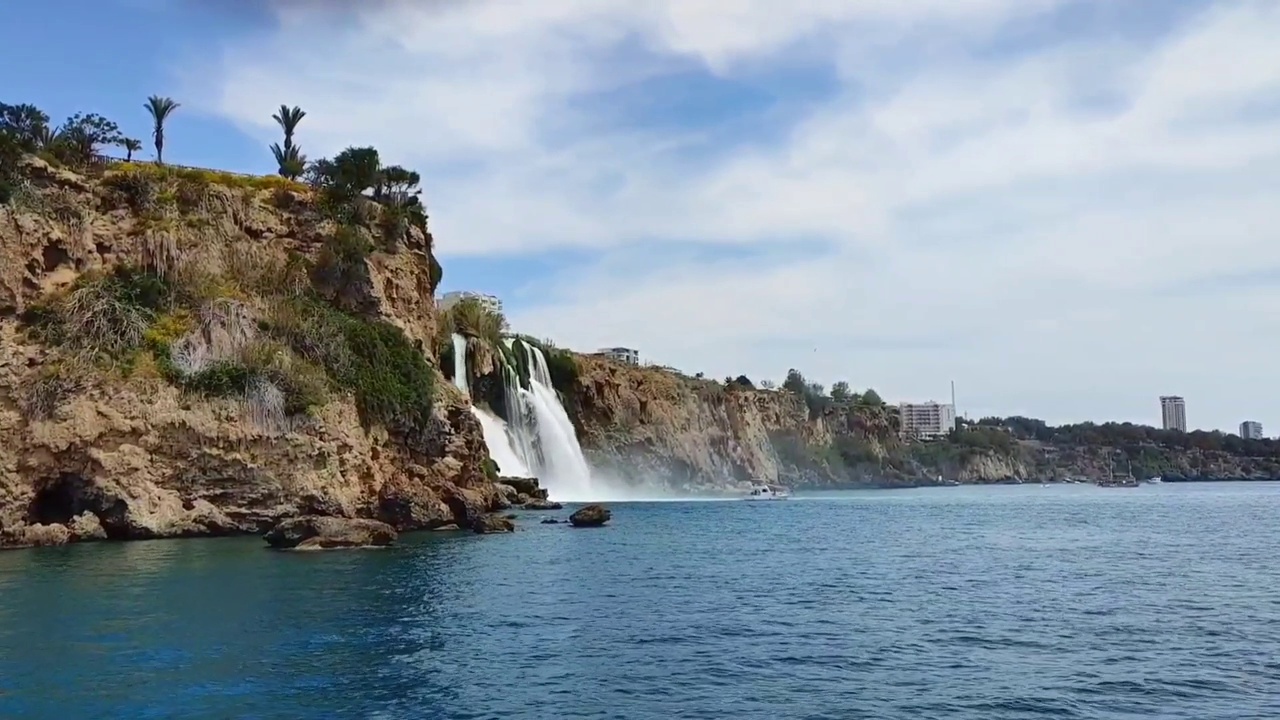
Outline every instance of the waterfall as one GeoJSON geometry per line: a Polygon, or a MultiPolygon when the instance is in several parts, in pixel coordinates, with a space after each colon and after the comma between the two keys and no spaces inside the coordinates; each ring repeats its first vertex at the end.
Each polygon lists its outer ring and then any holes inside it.
{"type": "Polygon", "coordinates": [[[575,429],[553,387],[544,355],[540,349],[528,343],[523,343],[530,366],[530,389],[523,392],[534,412],[543,461],[540,476],[557,497],[570,500],[584,500],[599,499],[593,485],[590,470],[577,438],[575,429]]]}
{"type": "Polygon", "coordinates": [[[453,384],[466,395],[470,396],[466,363],[467,349],[468,345],[465,337],[458,333],[452,333],[453,349],[453,384]]]}
{"type": "MultiPolygon", "coordinates": [[[[470,410],[480,423],[485,443],[491,458],[497,465],[500,473],[509,476],[527,476],[531,475],[528,463],[522,459],[522,455],[512,446],[510,433],[501,419],[489,412],[477,407],[473,403],[470,410]]],[[[466,362],[468,344],[465,337],[455,332],[452,336],[454,351],[454,385],[470,398],[466,362]]]]}
{"type": "MultiPolygon", "coordinates": [[[[545,355],[537,346],[521,342],[529,369],[528,388],[523,387],[516,369],[506,362],[502,364],[507,422],[472,404],[472,412],[480,422],[489,453],[503,475],[537,477],[556,500],[601,500],[603,488],[593,485],[591,472],[566,411],[553,387],[545,355]]],[[[470,396],[466,365],[468,341],[456,332],[453,336],[454,352],[454,385],[470,396]]],[[[508,339],[505,346],[514,352],[515,340],[508,339]]]]}

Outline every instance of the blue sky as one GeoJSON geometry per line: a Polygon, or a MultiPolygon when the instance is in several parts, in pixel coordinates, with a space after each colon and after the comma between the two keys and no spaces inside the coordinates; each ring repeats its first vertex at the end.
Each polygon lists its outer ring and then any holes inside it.
{"type": "Polygon", "coordinates": [[[313,158],[352,144],[376,144],[387,160],[421,169],[448,289],[477,289],[503,296],[515,328],[575,346],[634,345],[646,358],[693,372],[780,379],[791,366],[826,384],[841,378],[894,399],[943,399],[955,379],[964,413],[1034,415],[1054,422],[1088,419],[1157,422],[1159,394],[1186,395],[1191,425],[1231,429],[1248,417],[1280,431],[1280,396],[1269,361],[1279,350],[1280,219],[1280,5],[1266,0],[835,0],[447,2],[51,0],[9,7],[0,34],[0,61],[24,71],[10,74],[2,100],[36,102],[58,118],[76,111],[101,112],[146,139],[145,96],[166,93],[184,104],[169,128],[166,157],[176,162],[269,173],[272,110],[283,102],[307,109],[298,140],[313,158]]]}

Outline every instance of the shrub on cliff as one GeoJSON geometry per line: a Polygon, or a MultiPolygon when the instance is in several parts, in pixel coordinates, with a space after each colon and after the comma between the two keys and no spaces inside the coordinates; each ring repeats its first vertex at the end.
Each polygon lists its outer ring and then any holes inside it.
{"type": "Polygon", "coordinates": [[[171,291],[168,285],[155,276],[127,266],[119,266],[110,274],[88,274],[78,279],[69,292],[46,303],[35,306],[27,314],[26,319],[50,342],[68,347],[95,359],[115,363],[124,360],[130,352],[140,347],[157,311],[167,300],[171,291]]]}
{"type": "Polygon", "coordinates": [[[346,314],[310,296],[285,302],[268,321],[270,331],[303,357],[321,366],[338,385],[353,392],[362,416],[367,422],[414,427],[423,427],[430,417],[436,373],[400,329],[382,320],[373,320],[346,314]]]}

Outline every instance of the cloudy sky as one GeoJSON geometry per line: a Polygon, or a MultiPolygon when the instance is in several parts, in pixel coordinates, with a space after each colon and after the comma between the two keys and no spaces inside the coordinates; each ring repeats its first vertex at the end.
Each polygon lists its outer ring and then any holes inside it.
{"type": "Polygon", "coordinates": [[[145,95],[170,94],[184,104],[169,129],[166,157],[175,162],[270,173],[271,112],[283,102],[308,110],[297,139],[312,158],[352,144],[376,144],[386,160],[420,168],[445,274],[444,289],[475,289],[500,295],[515,328],[577,348],[627,344],[651,360],[694,372],[779,379],[793,366],[815,380],[874,387],[890,400],[944,400],[954,379],[962,414],[1030,414],[1053,422],[1112,419],[1159,423],[1158,394],[1184,394],[1193,427],[1233,429],[1246,417],[1280,428],[1280,0],[377,0],[370,2],[279,0],[47,0],[10,6],[0,30],[0,62],[24,72],[6,75],[2,101],[35,101],[57,116],[80,110],[109,113],[131,133],[146,138],[145,95]]]}

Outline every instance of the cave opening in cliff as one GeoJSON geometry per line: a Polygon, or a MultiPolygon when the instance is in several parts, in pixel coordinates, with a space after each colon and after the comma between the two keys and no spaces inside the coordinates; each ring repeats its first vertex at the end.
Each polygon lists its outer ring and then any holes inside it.
{"type": "Polygon", "coordinates": [[[47,480],[40,485],[28,509],[28,522],[34,524],[64,524],[72,520],[76,515],[76,506],[77,488],[83,484],[82,479],[75,475],[64,473],[55,478],[47,480]]]}

